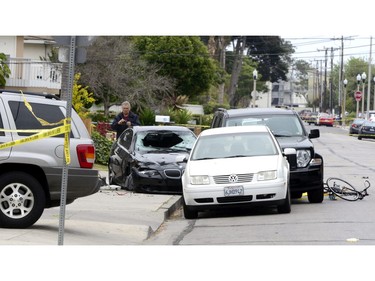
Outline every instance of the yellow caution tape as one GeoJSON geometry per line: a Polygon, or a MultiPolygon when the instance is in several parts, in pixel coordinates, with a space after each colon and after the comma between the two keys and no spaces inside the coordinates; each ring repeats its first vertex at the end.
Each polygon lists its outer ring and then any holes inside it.
{"type": "Polygon", "coordinates": [[[64,134],[64,149],[66,165],[70,163],[70,141],[69,137],[71,126],[71,119],[67,118],[63,119],[58,122],[54,123],[50,123],[36,116],[33,111],[32,107],[27,101],[22,91],[20,91],[23,97],[25,105],[35,118],[39,121],[42,126],[52,126],[62,124],[64,125],[52,129],[32,130],[34,129],[22,130],[14,130],[0,129],[0,132],[24,132],[37,133],[30,136],[17,140],[12,141],[5,143],[0,144],[0,149],[3,149],[30,142],[45,138],[48,138],[60,134],[64,134]]]}
{"type": "Polygon", "coordinates": [[[46,138],[57,135],[70,132],[70,125],[65,125],[61,126],[48,130],[43,130],[43,131],[21,139],[8,142],[0,144],[0,149],[3,149],[33,141],[35,141],[41,139],[46,138]]]}

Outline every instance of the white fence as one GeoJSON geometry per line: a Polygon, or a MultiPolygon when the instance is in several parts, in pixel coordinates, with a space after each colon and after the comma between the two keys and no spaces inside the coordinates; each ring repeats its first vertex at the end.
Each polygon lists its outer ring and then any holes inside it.
{"type": "Polygon", "coordinates": [[[40,87],[52,89],[61,89],[62,71],[62,63],[54,63],[43,61],[20,58],[9,58],[7,63],[11,71],[10,77],[6,81],[6,85],[12,87],[40,87]]]}

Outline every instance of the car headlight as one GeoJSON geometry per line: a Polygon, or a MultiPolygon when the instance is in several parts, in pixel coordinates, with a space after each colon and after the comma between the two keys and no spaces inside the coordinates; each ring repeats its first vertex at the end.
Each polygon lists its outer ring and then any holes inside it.
{"type": "Polygon", "coordinates": [[[200,175],[198,176],[191,176],[190,179],[190,183],[193,185],[208,185],[210,183],[209,178],[207,175],[200,175]]]}
{"type": "Polygon", "coordinates": [[[297,167],[301,168],[302,167],[306,167],[309,163],[311,159],[311,155],[310,150],[297,150],[297,167]]]}
{"type": "Polygon", "coordinates": [[[140,174],[151,177],[158,175],[159,175],[159,172],[156,170],[141,170],[143,171],[139,171],[139,175],[140,174]]]}
{"type": "Polygon", "coordinates": [[[276,170],[272,170],[270,171],[265,171],[259,172],[257,177],[258,181],[260,181],[271,180],[276,179],[277,175],[277,171],[276,170]]]}

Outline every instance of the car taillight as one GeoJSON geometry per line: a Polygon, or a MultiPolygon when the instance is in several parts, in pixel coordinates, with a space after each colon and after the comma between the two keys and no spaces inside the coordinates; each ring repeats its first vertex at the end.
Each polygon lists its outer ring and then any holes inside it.
{"type": "Polygon", "coordinates": [[[78,160],[81,168],[92,168],[95,161],[95,147],[92,145],[86,145],[80,144],[82,145],[77,145],[76,151],[77,151],[78,160]]]}

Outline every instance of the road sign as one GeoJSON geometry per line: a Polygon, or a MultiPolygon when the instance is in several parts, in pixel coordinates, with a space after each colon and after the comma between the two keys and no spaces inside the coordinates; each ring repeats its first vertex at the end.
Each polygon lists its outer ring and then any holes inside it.
{"type": "Polygon", "coordinates": [[[362,92],[360,91],[356,91],[354,95],[356,100],[356,101],[360,101],[362,97],[362,92]]]}

